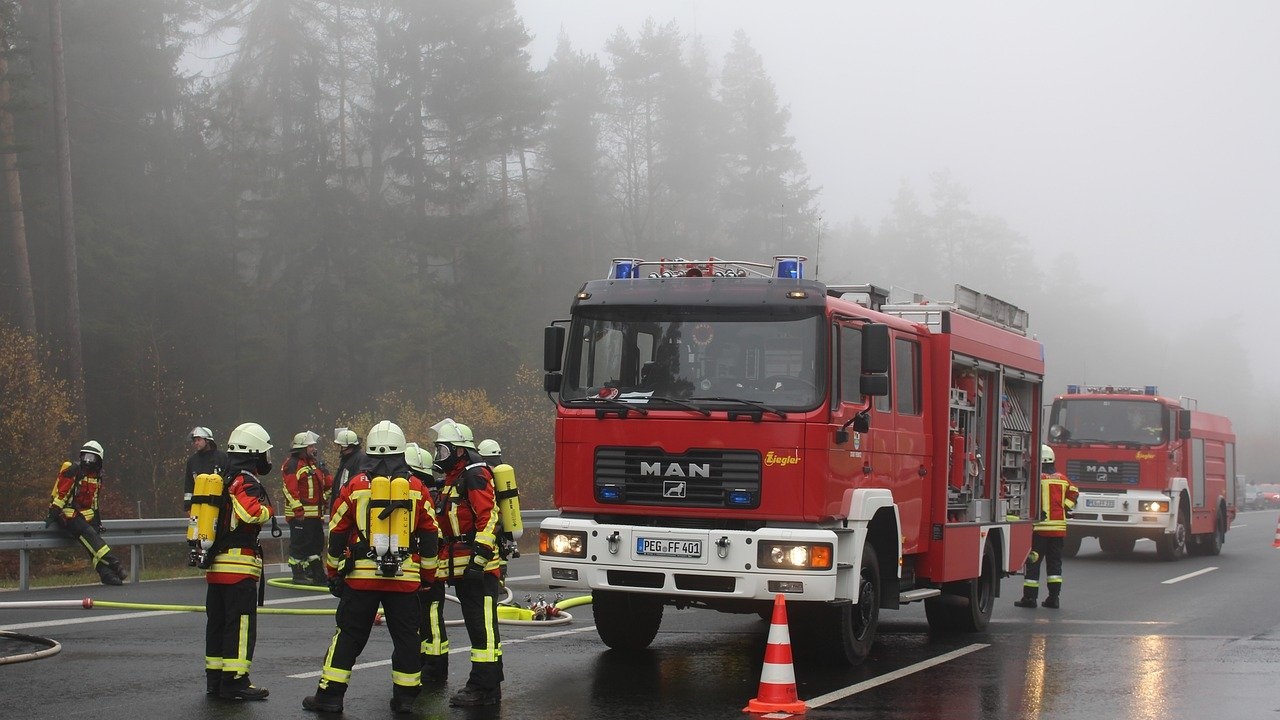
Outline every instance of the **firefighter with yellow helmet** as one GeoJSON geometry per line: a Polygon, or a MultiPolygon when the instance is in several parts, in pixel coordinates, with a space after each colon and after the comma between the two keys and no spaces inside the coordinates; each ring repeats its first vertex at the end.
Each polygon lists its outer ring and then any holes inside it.
{"type": "Polygon", "coordinates": [[[392,693],[391,710],[397,714],[413,712],[412,705],[422,688],[418,629],[422,618],[418,593],[425,572],[433,576],[438,546],[437,526],[427,490],[405,464],[406,440],[400,426],[385,420],[376,424],[366,436],[366,464],[342,491],[331,518],[325,562],[331,592],[339,598],[335,632],[326,655],[316,693],[303,699],[304,709],[316,712],[341,712],[354,663],[365,646],[381,604],[393,645],[391,664],[392,693]]]}
{"type": "Polygon", "coordinates": [[[99,503],[104,451],[98,442],[90,439],[82,446],[77,463],[63,461],[51,493],[51,500],[45,527],[56,526],[67,536],[80,542],[88,552],[102,583],[106,585],[121,585],[128,575],[101,536],[101,514],[99,503]]]}
{"type": "MultiPolygon", "coordinates": [[[[450,705],[461,706],[493,705],[501,701],[501,683],[504,679],[497,610],[501,589],[498,538],[499,523],[493,473],[476,449],[470,428],[447,417],[431,427],[429,434],[434,445],[434,468],[445,476],[437,513],[441,528],[441,543],[437,573],[454,586],[471,644],[471,671],[465,687],[450,697],[450,705]]],[[[443,640],[444,628],[441,624],[439,631],[443,640]]]]}
{"type": "Polygon", "coordinates": [[[203,474],[196,477],[196,491],[192,499],[192,512],[196,527],[211,531],[209,536],[200,539],[199,565],[206,570],[207,592],[205,605],[207,614],[205,660],[208,694],[235,700],[266,700],[269,690],[251,685],[249,674],[256,642],[256,608],[261,599],[259,588],[263,568],[262,551],[258,537],[265,523],[273,521],[273,508],[266,490],[259,478],[272,472],[270,436],[260,424],[249,422],[237,426],[230,434],[226,450],[230,465],[225,480],[217,474],[203,474]]]}
{"type": "Polygon", "coordinates": [[[1040,566],[1042,561],[1047,562],[1047,578],[1048,596],[1042,603],[1043,607],[1057,609],[1060,605],[1059,599],[1062,583],[1062,552],[1065,541],[1067,521],[1076,504],[1078,490],[1066,476],[1056,471],[1054,451],[1047,445],[1041,445],[1041,473],[1039,503],[1033,535],[1032,550],[1028,557],[1024,571],[1023,597],[1014,603],[1016,607],[1035,608],[1039,590],[1040,566]]]}
{"type": "Polygon", "coordinates": [[[324,548],[324,531],[322,517],[327,509],[331,478],[317,452],[318,435],[311,431],[304,431],[294,435],[291,452],[281,466],[285,511],[289,515],[290,543],[288,562],[294,583],[303,584],[326,585],[326,578],[320,556],[324,548]]]}

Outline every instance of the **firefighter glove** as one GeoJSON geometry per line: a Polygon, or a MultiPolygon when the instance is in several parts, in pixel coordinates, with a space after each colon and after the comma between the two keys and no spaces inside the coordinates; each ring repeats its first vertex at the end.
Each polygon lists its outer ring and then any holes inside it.
{"type": "Polygon", "coordinates": [[[63,518],[61,509],[55,506],[51,506],[48,511],[45,522],[46,528],[62,524],[63,518]]]}
{"type": "Polygon", "coordinates": [[[327,582],[330,593],[335,597],[340,599],[342,598],[346,588],[345,580],[340,576],[335,575],[327,577],[327,582]]]}
{"type": "Polygon", "coordinates": [[[474,554],[463,571],[463,580],[480,581],[484,574],[484,560],[474,554]]]}

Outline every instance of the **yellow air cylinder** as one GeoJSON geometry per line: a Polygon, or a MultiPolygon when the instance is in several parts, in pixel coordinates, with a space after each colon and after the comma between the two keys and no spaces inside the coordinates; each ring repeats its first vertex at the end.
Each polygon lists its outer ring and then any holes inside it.
{"type": "MultiPolygon", "coordinates": [[[[197,524],[197,534],[202,549],[207,550],[213,545],[215,538],[219,513],[219,505],[217,498],[223,494],[224,482],[220,475],[214,474],[202,474],[196,478],[196,487],[200,487],[202,478],[204,484],[203,495],[208,499],[201,504],[197,524]]],[[[193,513],[197,505],[193,501],[193,513]]]]}
{"type": "Polygon", "coordinates": [[[390,519],[384,512],[390,499],[390,482],[388,478],[380,476],[374,478],[371,482],[371,496],[369,526],[371,545],[376,555],[380,557],[388,552],[390,544],[389,531],[390,519]]]}
{"type": "Polygon", "coordinates": [[[199,540],[199,519],[203,504],[201,499],[205,493],[205,483],[208,476],[204,474],[193,477],[192,503],[189,509],[189,514],[187,532],[187,541],[193,545],[199,540]]]}
{"type": "Polygon", "coordinates": [[[405,551],[409,549],[411,529],[410,525],[411,511],[408,506],[410,486],[408,479],[398,477],[390,482],[390,499],[397,504],[391,515],[389,528],[390,542],[390,548],[393,552],[400,551],[405,551]]]}
{"type": "Polygon", "coordinates": [[[495,480],[496,501],[499,514],[499,521],[503,530],[509,533],[516,541],[522,537],[523,527],[519,499],[519,491],[516,482],[514,469],[511,465],[504,463],[492,468],[495,480]]]}

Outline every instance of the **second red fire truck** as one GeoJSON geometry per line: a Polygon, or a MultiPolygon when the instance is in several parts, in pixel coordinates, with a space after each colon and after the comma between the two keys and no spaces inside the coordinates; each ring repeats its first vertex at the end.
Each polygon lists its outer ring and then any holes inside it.
{"type": "Polygon", "coordinates": [[[783,256],[770,263],[617,259],[606,279],[587,282],[574,298],[570,319],[546,329],[546,388],[557,400],[554,503],[561,513],[540,525],[540,572],[550,586],[591,590],[597,633],[610,648],[643,649],[655,639],[665,608],[700,608],[768,616],[775,594],[786,596],[794,641],[850,664],[864,660],[876,636],[880,610],[922,600],[930,626],[936,631],[976,631],[987,627],[1002,577],[1020,570],[1030,546],[1038,473],[1039,412],[1044,364],[1042,345],[1027,335],[1027,313],[996,299],[958,286],[953,302],[893,301],[876,285],[828,285],[803,277],[804,257],[783,256]]]}
{"type": "Polygon", "coordinates": [[[1219,555],[1236,510],[1235,436],[1229,418],[1197,410],[1195,400],[1160,396],[1156,387],[1083,386],[1071,385],[1067,393],[1054,399],[1049,420],[1048,441],[1055,452],[1058,470],[1065,473],[1081,491],[1069,526],[1064,554],[1075,556],[1084,537],[1096,537],[1104,553],[1125,554],[1134,551],[1136,539],[1154,540],[1159,558],[1172,561],[1193,553],[1219,555]]]}

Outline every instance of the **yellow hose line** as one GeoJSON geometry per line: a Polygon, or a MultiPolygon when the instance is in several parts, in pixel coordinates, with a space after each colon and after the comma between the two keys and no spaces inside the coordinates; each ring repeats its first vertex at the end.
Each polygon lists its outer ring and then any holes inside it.
{"type": "Polygon", "coordinates": [[[584,595],[565,599],[555,604],[556,607],[562,610],[583,605],[592,603],[592,595],[584,595]]]}
{"type": "Polygon", "coordinates": [[[280,578],[271,578],[267,580],[267,585],[286,589],[328,593],[330,589],[325,585],[318,585],[293,583],[290,579],[280,578]]]}
{"type": "MultiPolygon", "coordinates": [[[[100,607],[126,609],[183,612],[205,612],[205,606],[199,605],[173,605],[94,600],[87,609],[100,607]]],[[[260,614],[293,615],[334,615],[337,609],[259,607],[256,611],[260,614]]]]}

